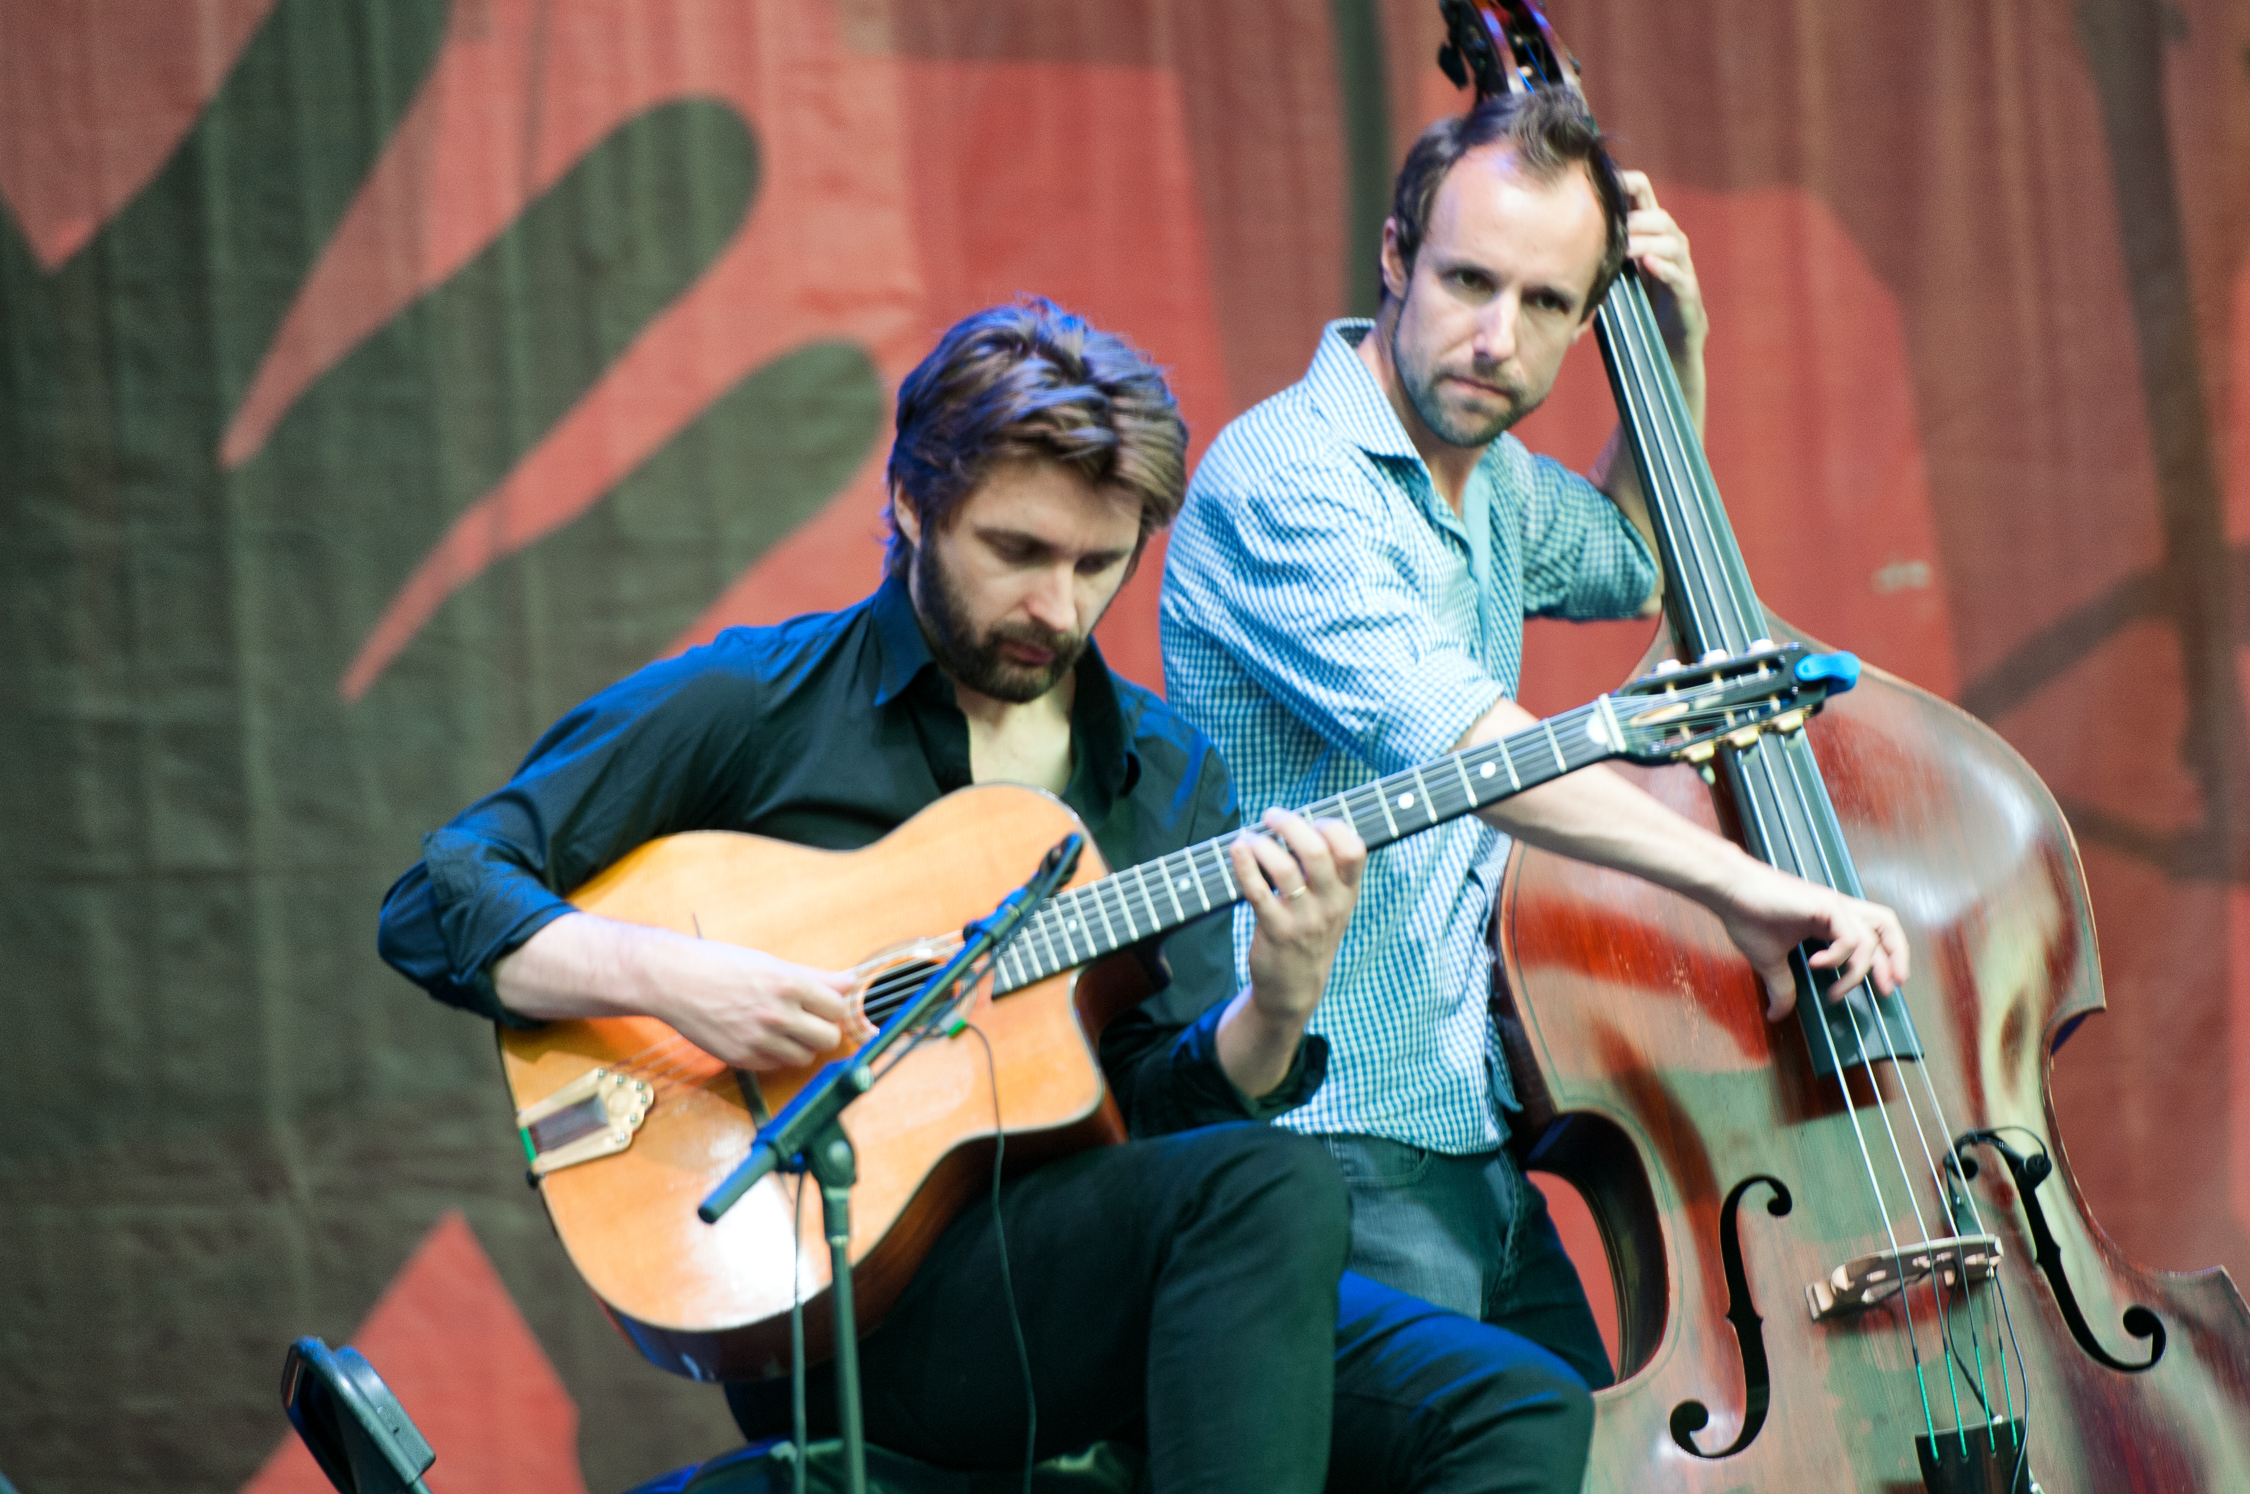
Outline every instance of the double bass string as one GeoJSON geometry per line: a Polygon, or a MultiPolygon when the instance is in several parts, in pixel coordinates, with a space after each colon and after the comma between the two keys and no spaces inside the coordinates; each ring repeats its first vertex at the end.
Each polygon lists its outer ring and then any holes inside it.
{"type": "MultiPolygon", "coordinates": [[[[1841,1096],[1854,1119],[1854,1129],[1875,1193],[1878,1210],[1894,1253],[1899,1250],[1896,1229],[1888,1202],[1884,1199],[1859,1121],[1861,1108],[1851,1098],[1846,1067],[1837,1051],[1834,1031],[1823,1013],[1816,1013],[1818,1030],[1826,1044],[1841,1096]]],[[[1871,1066],[1867,1069],[1869,1089],[1913,1216],[1915,1230],[1926,1252],[1932,1249],[1930,1227],[1915,1193],[1910,1171],[1878,1079],[1871,1066]]],[[[1927,1432],[1934,1441],[1937,1435],[1930,1406],[1926,1370],[1915,1329],[1910,1289],[1902,1285],[1898,1296],[1905,1315],[1918,1397],[1927,1432]]],[[[1792,867],[1800,876],[1817,869],[1826,885],[1836,886],[1839,878],[1824,852],[1816,869],[1798,844],[1795,827],[1784,820],[1782,829],[1792,867]]],[[[1958,1428],[1961,1424],[1958,1389],[1953,1378],[1954,1351],[1951,1344],[1948,1316],[1940,1300],[1936,1323],[1958,1428]]],[[[1851,1024],[1855,1057],[1865,1065],[1871,1052],[1857,1012],[1846,999],[1845,1013],[1851,1024]]],[[[1764,787],[1776,804],[1783,802],[1779,784],[1775,782],[1771,753],[1755,753],[1756,768],[1766,779],[1764,787]]],[[[1902,1086],[1918,1135],[1922,1128],[1908,1091],[1902,1086]]],[[[1877,1012],[1874,1025],[1884,1030],[1886,1044],[1890,1043],[1888,1025],[1877,1012]]],[[[1816,981],[1810,1000],[1826,1001],[1816,981]]],[[[1933,1277],[1933,1287],[1942,1290],[1939,1278],[1933,1277]]],[[[1896,1047],[1890,1046],[1896,1073],[1896,1047]]]]}
{"type": "MultiPolygon", "coordinates": [[[[1747,645],[1764,620],[1746,578],[1726,563],[1714,510],[1716,497],[1701,480],[1686,432],[1692,424],[1681,394],[1670,380],[1635,378],[1636,370],[1663,366],[1653,360],[1667,357],[1636,274],[1625,272],[1599,311],[1604,335],[1622,355],[1612,359],[1613,387],[1623,414],[1641,438],[1635,445],[1646,467],[1644,500],[1652,520],[1664,528],[1679,590],[1689,593],[1673,611],[1687,633],[1700,632],[1693,620],[1707,617],[1725,637],[1688,637],[1689,651],[1725,651],[1747,645]],[[1662,490],[1690,499],[1675,506],[1655,501],[1662,490]]],[[[1898,1233],[1831,1032],[1824,1021],[1821,1028],[1852,1124],[1864,1174],[1893,1254],[1899,1251],[1898,1233]]],[[[1924,1382],[1911,1299],[1902,1300],[1918,1387],[1924,1382]]],[[[1925,1426],[1935,1433],[1925,1391],[1920,1394],[1925,1426]]],[[[1753,804],[1741,806],[1748,817],[1768,818],[1753,804]]],[[[1803,858],[1792,843],[1789,853],[1803,871],[1803,858]]]]}
{"type": "MultiPolygon", "coordinates": [[[[1967,1421],[1962,1416],[1958,1389],[1953,1384],[1955,1369],[1968,1380],[1988,1422],[2006,1414],[2012,1403],[2006,1372],[2009,1342],[2014,1338],[2004,1277],[1993,1276],[1999,1317],[1990,1325],[2001,1382],[1996,1411],[1984,1351],[1985,1330],[1976,1297],[1970,1290],[1966,1269],[1962,1269],[1949,1294],[1942,1272],[1933,1274],[1933,1292],[1940,1305],[1939,1326],[1948,1357],[1948,1387],[1952,1394],[1955,1426],[1966,1456],[1967,1421]],[[1950,1294],[1969,1318],[1968,1336],[1974,1364],[1962,1363],[1952,1334],[1952,1311],[1943,1306],[1950,1294]],[[2009,1324],[2004,1338],[2002,1320],[2009,1324]]],[[[1950,1189],[1939,1161],[1930,1148],[1928,1134],[1890,1024],[1875,1009],[1874,1020],[1894,1073],[1900,1077],[1901,1093],[1938,1204],[1945,1205],[1951,1233],[1958,1236],[1961,1226],[1948,1201],[1955,1196],[1967,1207],[1973,1231],[1980,1236],[1987,1232],[1973,1193],[1950,1189]]],[[[1940,1138],[1952,1135],[1941,1096],[1925,1064],[1920,1067],[1921,1082],[1940,1138]]],[[[1832,863],[1825,845],[1819,847],[1823,879],[1836,886],[1849,878],[1849,869],[1832,863]]],[[[1801,803],[1826,796],[1817,778],[1809,787],[1794,771],[1791,775],[1801,803]]],[[[1871,1052],[1856,1009],[1846,1006],[1856,1045],[1863,1056],[1871,1052]]],[[[1910,1201],[1914,1199],[1908,1165],[1903,1157],[1898,1160],[1910,1201]]],[[[1770,785],[1771,760],[1761,753],[1760,767],[1769,775],[1769,787],[1778,795],[1778,786],[1770,785]]],[[[1929,1234],[1918,1201],[1914,1210],[1926,1240],[1929,1234]]],[[[1875,994],[1864,981],[1860,987],[1873,1003],[1875,994]]],[[[2020,1344],[2016,1346],[2020,1381],[2022,1358],[2020,1344]]],[[[2026,1397],[2026,1417],[2028,1421],[2028,1381],[2023,1381],[2026,1397]]],[[[1901,1009],[1911,1031],[1912,1015],[1901,1009]]]]}
{"type": "MultiPolygon", "coordinates": [[[[1641,432],[1640,454],[1652,469],[1646,497],[1652,514],[1663,513],[1678,580],[1694,593],[1676,613],[1695,632],[1694,618],[1706,618],[1723,636],[1688,638],[1689,648],[1702,651],[1746,644],[1752,632],[1762,631],[1762,610],[1726,562],[1712,508],[1715,494],[1706,494],[1687,434],[1690,424],[1683,397],[1669,380],[1631,377],[1635,371],[1666,367],[1668,356],[1636,276],[1625,276],[1602,308],[1608,331],[1625,356],[1615,359],[1618,395],[1641,432]],[[1687,501],[1660,507],[1655,500],[1659,491],[1669,491],[1687,501]]],[[[1899,1250],[1898,1233],[1844,1069],[1834,1050],[1834,1034],[1821,1022],[1843,1101],[1850,1113],[1866,1181],[1893,1253],[1899,1250]]],[[[1782,850],[1768,828],[1774,817],[1757,803],[1739,806],[1771,850],[1782,850]]],[[[1918,1387],[1925,1382],[1910,1296],[1902,1302],[1918,1387]]],[[[1925,1389],[1920,1394],[1924,1423],[1935,1434],[1925,1389]]],[[[1800,872],[1807,869],[1794,844],[1786,847],[1800,872]]],[[[1890,1130],[1888,1114],[1880,1111],[1886,1133],[1890,1130]]]]}
{"type": "MultiPolygon", "coordinates": [[[[1678,514],[1654,501],[1658,483],[1646,483],[1649,512],[1664,524],[1682,589],[1692,589],[1702,602],[1702,611],[1728,636],[1722,640],[1690,638],[1690,648],[1724,652],[1731,646],[1746,646],[1756,628],[1746,578],[1737,578],[1724,560],[1710,506],[1683,433],[1689,422],[1682,398],[1668,381],[1634,380],[1634,368],[1655,366],[1646,360],[1662,356],[1660,336],[1651,336],[1653,316],[1633,277],[1626,276],[1624,293],[1611,295],[1602,309],[1606,333],[1632,357],[1616,359],[1619,404],[1643,436],[1639,446],[1644,458],[1660,463],[1673,492],[1693,494],[1700,501],[1692,508],[1683,504],[1678,514]],[[1704,522],[1700,529],[1688,521],[1700,517],[1704,522]]],[[[1847,1089],[1843,1098],[1854,1113],[1854,1128],[1868,1185],[1875,1198],[1893,1251],[1899,1246],[1873,1161],[1847,1089]]],[[[1832,1061],[1841,1072],[1826,1026],[1832,1061]]],[[[1681,619],[1691,628],[1695,613],[1691,611],[1681,619]]]]}
{"type": "MultiPolygon", "coordinates": [[[[1765,617],[1745,576],[1737,576],[1720,537],[1723,511],[1717,511],[1717,494],[1703,478],[1687,433],[1685,402],[1670,380],[1657,379],[1654,402],[1665,418],[1644,414],[1674,492],[1688,500],[1681,505],[1681,522],[1688,542],[1684,556],[1675,548],[1676,564],[1700,591],[1704,614],[1722,635],[1693,640],[1694,649],[1731,648],[1747,642],[1749,632],[1761,632],[1765,617]]],[[[1851,1123],[1863,1173],[1892,1253],[1899,1251],[1899,1231],[1879,1176],[1845,1071],[1836,1054],[1836,1038],[1825,1020],[1819,1024],[1851,1123]]],[[[1623,297],[1612,297],[1627,347],[1636,357],[1626,366],[1660,370],[1659,358],[1668,358],[1651,310],[1636,281],[1623,297]]],[[[1811,869],[1786,814],[1773,814],[1782,800],[1769,776],[1765,786],[1772,802],[1741,804],[1771,854],[1783,849],[1800,875],[1811,869]]],[[[1901,1300],[1924,1425],[1935,1436],[1912,1298],[1901,1300]]],[[[1870,1075],[1870,1088],[1884,1133],[1912,1205],[1912,1183],[1880,1089],[1870,1075]]],[[[1757,749],[1754,760],[1771,775],[1770,749],[1757,749]]],[[[1929,1226],[1915,1207],[1915,1224],[1926,1247],[1929,1226]]],[[[1744,773],[1744,783],[1755,799],[1758,785],[1744,773]]]]}
{"type": "MultiPolygon", "coordinates": [[[[1621,356],[1613,358],[1613,388],[1647,470],[1651,517],[1664,531],[1685,609],[1674,608],[1688,633],[1699,615],[1727,636],[1687,639],[1691,649],[1727,651],[1747,646],[1764,621],[1746,574],[1728,562],[1717,495],[1694,459],[1684,398],[1670,380],[1635,377],[1635,370],[1662,367],[1661,335],[1636,279],[1629,273],[1599,311],[1603,332],[1621,356]],[[1690,500],[1675,507],[1654,502],[1660,484],[1690,500]]],[[[1770,754],[1782,745],[1761,743],[1747,754],[1762,784],[1746,771],[1740,777],[1753,802],[1739,806],[1771,851],[1784,854],[1799,874],[1812,872],[1836,890],[1856,892],[1855,878],[1833,862],[1822,835],[1803,835],[1784,808],[1792,797],[1809,831],[1826,799],[1791,770],[1787,788],[1778,779],[1770,754]]],[[[1933,1306],[1957,1428],[1965,1439],[1959,1379],[1966,1376],[1989,1421],[1994,1414],[1977,1307],[1964,1269],[1949,1292],[1942,1269],[1933,1272],[1933,1306]],[[1960,1359],[1948,1296],[1967,1306],[1974,1368],[1960,1359]]],[[[1893,1252],[1899,1249],[1899,1229],[1884,1189],[1831,1027],[1818,1020],[1843,1101],[1849,1111],[1867,1185],[1893,1252]]],[[[1932,1234],[1896,1124],[1871,1067],[1869,1092],[1923,1247],[1932,1249],[1932,1234]]],[[[1944,1206],[1948,1194],[1909,1080],[1901,1076],[1901,1093],[1933,1191],[1933,1206],[1944,1206]]],[[[1933,1439],[1936,1434],[1911,1293],[1900,1293],[1923,1421],[1933,1439]]],[[[1866,1065],[1874,1054],[1856,1008],[1846,1007],[1859,1062],[1866,1065]]],[[[1901,1073],[1897,1041],[1879,1005],[1872,1012],[1895,1073],[1901,1073]]],[[[1922,1082],[1941,1133],[1949,1136],[1934,1082],[1925,1071],[1922,1082]]],[[[1994,1332],[2002,1374],[2001,1409],[2007,1408],[2006,1346],[1994,1332]]],[[[1983,1228],[1973,1197],[1964,1193],[1977,1231],[1983,1228]]],[[[2006,1315],[2005,1284],[1996,1276],[2002,1314],[2006,1315]]]]}
{"type": "MultiPolygon", "coordinates": [[[[1649,306],[1630,272],[1620,280],[1627,289],[1609,296],[1600,312],[1608,339],[1631,356],[1614,359],[1618,401],[1643,438],[1638,445],[1645,459],[1660,463],[1673,492],[1692,495],[1695,503],[1681,505],[1678,514],[1654,501],[1658,484],[1649,482],[1646,497],[1652,517],[1664,523],[1681,590],[1692,590],[1701,602],[1700,614],[1716,624],[1722,638],[1689,637],[1689,649],[1710,653],[1748,645],[1763,618],[1746,578],[1726,563],[1718,532],[1724,516],[1697,467],[1686,431],[1691,423],[1683,399],[1671,381],[1634,379],[1635,369],[1659,366],[1649,360],[1665,357],[1649,306]]],[[[1874,1164],[1846,1089],[1844,1099],[1854,1112],[1854,1125],[1864,1171],[1894,1251],[1898,1244],[1874,1164]]],[[[1674,612],[1686,632],[1698,632],[1692,610],[1674,612]]],[[[1803,856],[1791,849],[1802,871],[1803,856]]]]}

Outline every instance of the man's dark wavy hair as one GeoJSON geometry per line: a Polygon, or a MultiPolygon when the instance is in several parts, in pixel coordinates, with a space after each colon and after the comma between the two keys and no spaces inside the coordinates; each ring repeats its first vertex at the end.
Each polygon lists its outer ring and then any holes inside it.
{"type": "MultiPolygon", "coordinates": [[[[896,434],[886,473],[895,497],[903,492],[927,536],[944,530],[962,502],[996,464],[1023,459],[1049,460],[1067,466],[1096,486],[1124,489],[1141,502],[1140,543],[1176,516],[1184,497],[1188,431],[1160,370],[1131,345],[1040,296],[978,312],[955,324],[905,380],[898,395],[896,434]]],[[[905,574],[914,552],[892,518],[887,563],[891,575],[905,574]]]]}
{"type": "MultiPolygon", "coordinates": [[[[1495,144],[1508,147],[1522,171],[1537,182],[1549,183],[1574,166],[1584,167],[1601,207],[1607,232],[1607,248],[1585,309],[1591,315],[1624,265],[1627,237],[1625,196],[1604,137],[1575,95],[1561,89],[1539,89],[1528,93],[1501,95],[1481,102],[1465,115],[1442,119],[1424,131],[1410,151],[1396,179],[1392,215],[1399,253],[1410,277],[1427,230],[1438,191],[1448,173],[1470,151],[1495,144]]],[[[1388,300],[1388,286],[1379,286],[1379,293],[1388,300]]]]}

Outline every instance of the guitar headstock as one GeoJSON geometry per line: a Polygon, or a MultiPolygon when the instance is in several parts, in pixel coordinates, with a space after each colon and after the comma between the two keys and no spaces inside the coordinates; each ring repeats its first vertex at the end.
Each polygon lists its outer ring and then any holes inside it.
{"type": "Polygon", "coordinates": [[[1563,88],[1582,94],[1576,64],[1542,13],[1528,0],[1439,0],[1449,37],[1438,53],[1439,66],[1458,88],[1473,86],[1479,100],[1543,88],[1563,88]]]}
{"type": "Polygon", "coordinates": [[[1650,766],[1679,761],[1702,764],[1723,744],[1745,749],[1763,734],[1796,731],[1830,696],[1848,691],[1859,681],[1860,661],[1850,653],[1812,654],[1798,643],[1757,649],[1688,666],[1670,663],[1612,693],[1608,699],[1621,740],[1612,743],[1624,757],[1650,766]]]}

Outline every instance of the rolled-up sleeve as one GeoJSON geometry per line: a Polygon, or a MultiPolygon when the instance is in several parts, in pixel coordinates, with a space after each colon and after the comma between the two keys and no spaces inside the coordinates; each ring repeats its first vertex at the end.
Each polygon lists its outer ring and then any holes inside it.
{"type": "Polygon", "coordinates": [[[438,999],[513,1025],[527,1025],[501,1005],[493,985],[492,966],[571,908],[564,895],[647,839],[706,822],[714,807],[701,801],[710,784],[742,781],[747,740],[735,725],[746,718],[735,698],[751,686],[743,676],[707,670],[684,658],[653,666],[587,701],[556,724],[534,748],[512,780],[424,839],[422,860],[396,882],[384,900],[377,949],[386,961],[438,999]]]}
{"type": "Polygon", "coordinates": [[[1364,473],[1300,461],[1246,477],[1191,504],[1170,550],[1165,606],[1201,632],[1260,688],[1331,745],[1383,773],[1405,770],[1446,752],[1505,693],[1465,645],[1439,624],[1399,535],[1386,524],[1382,507],[1362,500],[1371,487],[1364,473]]]}
{"type": "Polygon", "coordinates": [[[1582,621],[1634,617],[1654,592],[1658,567],[1639,533],[1613,502],[1578,474],[1553,459],[1528,452],[1519,443],[1509,442],[1495,449],[1497,459],[1515,469],[1511,475],[1517,491],[1526,495],[1521,510],[1524,614],[1582,621]]]}

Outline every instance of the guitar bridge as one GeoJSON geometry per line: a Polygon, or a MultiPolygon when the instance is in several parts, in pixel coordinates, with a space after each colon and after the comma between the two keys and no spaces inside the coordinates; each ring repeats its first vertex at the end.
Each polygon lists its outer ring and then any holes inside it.
{"type": "Polygon", "coordinates": [[[563,1168],[625,1151],[654,1102],[654,1091],[647,1082],[597,1066],[516,1114],[518,1132],[534,1179],[563,1168]]]}
{"type": "Polygon", "coordinates": [[[1946,1288],[1987,1280],[1996,1273],[2003,1251],[1999,1240],[1990,1234],[1941,1238],[1862,1256],[1837,1267],[1826,1280],[1807,1284],[1805,1293],[1815,1321],[1879,1306],[1912,1284],[1935,1275],[1946,1288]]]}

